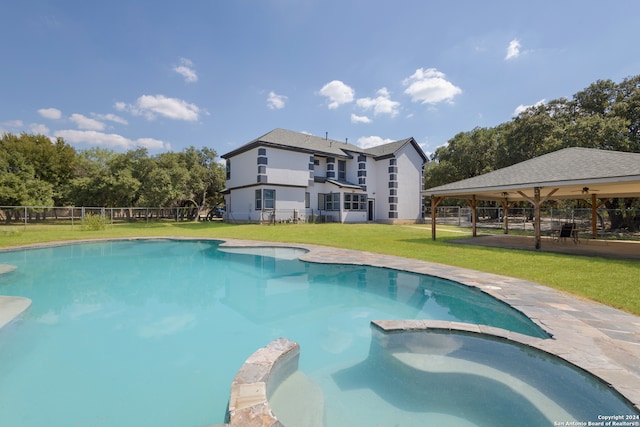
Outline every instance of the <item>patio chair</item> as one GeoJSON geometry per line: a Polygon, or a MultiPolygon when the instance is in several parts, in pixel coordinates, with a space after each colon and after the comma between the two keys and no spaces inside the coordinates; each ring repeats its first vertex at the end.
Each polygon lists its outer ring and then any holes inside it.
{"type": "Polygon", "coordinates": [[[565,242],[567,238],[571,238],[573,240],[574,244],[578,243],[578,236],[576,227],[576,223],[566,223],[559,229],[557,240],[565,242]]]}

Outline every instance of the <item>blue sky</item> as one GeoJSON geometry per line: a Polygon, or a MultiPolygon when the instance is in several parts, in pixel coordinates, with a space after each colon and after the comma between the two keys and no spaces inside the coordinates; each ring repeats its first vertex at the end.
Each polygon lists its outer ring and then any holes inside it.
{"type": "Polygon", "coordinates": [[[412,136],[429,154],[458,133],[480,127],[492,127],[510,120],[519,108],[574,94],[600,79],[620,80],[640,73],[640,45],[637,41],[637,1],[544,0],[534,1],[321,0],[149,1],[24,0],[0,2],[0,55],[0,133],[38,133],[62,138],[77,149],[103,146],[120,152],[145,146],[151,154],[207,146],[223,154],[277,127],[343,140],[365,147],[412,136]]]}

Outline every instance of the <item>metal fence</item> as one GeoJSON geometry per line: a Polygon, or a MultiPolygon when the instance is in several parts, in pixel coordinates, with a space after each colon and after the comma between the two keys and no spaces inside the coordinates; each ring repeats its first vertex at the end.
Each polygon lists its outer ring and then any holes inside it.
{"type": "Polygon", "coordinates": [[[0,225],[21,225],[25,227],[29,224],[69,224],[82,223],[88,215],[99,216],[109,223],[140,221],[168,220],[179,221],[212,220],[220,218],[219,211],[214,207],[196,207],[192,206],[186,207],[116,207],[112,208],[98,207],[61,207],[39,206],[0,206],[0,225]]]}
{"type": "MultiPolygon", "coordinates": [[[[592,211],[588,208],[566,208],[562,209],[556,208],[542,208],[541,213],[541,232],[551,232],[559,228],[560,224],[568,222],[575,223],[579,230],[591,231],[592,211]]],[[[472,227],[471,208],[455,206],[437,207],[436,224],[453,225],[463,227],[472,227]]],[[[534,208],[519,208],[515,207],[508,210],[508,230],[533,231],[534,208]]],[[[500,207],[477,207],[477,226],[485,228],[504,228],[505,221],[504,210],[500,207]]],[[[597,211],[597,222],[596,227],[598,234],[603,236],[613,228],[611,218],[615,215],[619,216],[624,213],[620,210],[614,210],[601,208],[597,211]]],[[[424,217],[426,223],[431,223],[431,208],[426,206],[424,217]]]]}

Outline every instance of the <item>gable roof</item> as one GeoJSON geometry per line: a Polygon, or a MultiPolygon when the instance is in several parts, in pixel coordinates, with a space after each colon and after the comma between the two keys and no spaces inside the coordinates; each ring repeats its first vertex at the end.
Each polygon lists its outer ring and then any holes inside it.
{"type": "Polygon", "coordinates": [[[380,159],[391,156],[402,149],[405,145],[409,144],[413,145],[414,149],[419,153],[422,159],[425,164],[428,160],[422,149],[421,149],[413,137],[397,141],[372,147],[366,150],[367,153],[373,155],[376,159],[380,159]]]}
{"type": "Polygon", "coordinates": [[[226,159],[259,146],[272,146],[277,148],[343,158],[352,158],[351,152],[371,156],[375,158],[392,155],[408,143],[412,143],[425,162],[427,159],[425,155],[413,138],[408,138],[398,141],[366,149],[348,143],[320,137],[298,132],[277,128],[266,134],[259,137],[240,147],[221,156],[226,159]]]}
{"type": "Polygon", "coordinates": [[[553,199],[570,198],[574,199],[586,197],[586,194],[595,194],[599,197],[640,197],[640,153],[633,153],[574,147],[560,150],[475,177],[428,189],[423,191],[424,195],[466,198],[473,195],[486,200],[512,200],[525,199],[519,191],[532,198],[534,186],[546,189],[546,194],[554,190],[553,199]]]}

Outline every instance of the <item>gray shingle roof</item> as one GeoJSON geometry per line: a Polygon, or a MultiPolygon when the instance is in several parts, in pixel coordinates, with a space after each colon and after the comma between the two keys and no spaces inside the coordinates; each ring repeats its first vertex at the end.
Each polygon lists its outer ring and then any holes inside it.
{"type": "Polygon", "coordinates": [[[623,152],[574,147],[564,149],[538,157],[504,168],[471,178],[424,190],[425,195],[468,195],[484,193],[489,198],[497,198],[500,193],[536,187],[557,188],[554,198],[570,197],[580,193],[581,188],[591,188],[591,191],[599,191],[598,195],[610,197],[617,195],[627,195],[640,194],[640,154],[623,152]]]}
{"type": "Polygon", "coordinates": [[[351,153],[355,153],[367,155],[375,157],[383,157],[394,153],[408,143],[413,142],[426,162],[426,157],[422,151],[413,140],[413,138],[408,138],[398,141],[366,149],[348,143],[320,137],[298,132],[277,128],[265,134],[236,149],[221,156],[223,158],[228,158],[258,146],[268,145],[284,149],[289,149],[297,151],[304,151],[313,154],[318,154],[337,157],[352,157],[351,153]]]}

